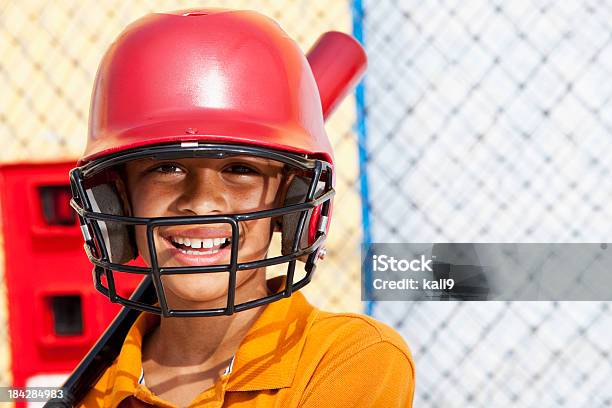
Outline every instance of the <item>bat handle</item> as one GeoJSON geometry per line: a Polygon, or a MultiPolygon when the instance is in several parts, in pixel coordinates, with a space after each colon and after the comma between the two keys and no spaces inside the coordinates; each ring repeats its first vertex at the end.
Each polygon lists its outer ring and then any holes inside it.
{"type": "MultiPolygon", "coordinates": [[[[67,379],[63,385],[64,394],[62,398],[50,399],[43,408],[71,408],[80,403],[92,387],[112,363],[119,354],[127,334],[141,312],[124,306],[104,333],[67,379]]],[[[146,275],[130,299],[146,303],[153,303],[155,295],[151,277],[146,275]]]]}

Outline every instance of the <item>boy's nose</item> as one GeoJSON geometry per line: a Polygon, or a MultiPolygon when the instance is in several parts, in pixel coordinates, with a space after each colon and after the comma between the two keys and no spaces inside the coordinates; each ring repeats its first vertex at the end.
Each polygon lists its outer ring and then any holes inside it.
{"type": "Polygon", "coordinates": [[[185,185],[185,189],[179,199],[177,203],[178,210],[182,213],[193,215],[210,215],[227,213],[229,210],[229,204],[232,198],[227,196],[227,191],[224,187],[217,171],[210,169],[205,169],[193,173],[188,179],[185,185]]]}

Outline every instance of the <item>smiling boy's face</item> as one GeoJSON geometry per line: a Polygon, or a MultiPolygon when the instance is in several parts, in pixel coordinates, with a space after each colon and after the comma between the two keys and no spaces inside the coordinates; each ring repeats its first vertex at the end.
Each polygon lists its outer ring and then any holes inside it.
{"type": "MultiPolygon", "coordinates": [[[[249,156],[236,156],[222,159],[195,158],[158,161],[146,159],[129,162],[125,167],[125,185],[133,216],[142,217],[159,217],[236,214],[270,209],[279,205],[287,177],[282,164],[268,159],[249,156]]],[[[230,223],[179,225],[155,228],[153,232],[159,267],[175,267],[230,264],[231,234],[230,223]]],[[[167,275],[162,277],[165,291],[170,307],[184,307],[192,303],[212,302],[217,307],[224,307],[228,285],[228,272],[203,274],[167,275]]],[[[265,259],[273,230],[272,218],[262,218],[239,223],[238,263],[265,259]]],[[[136,243],[141,256],[147,264],[151,266],[151,258],[148,247],[145,226],[136,226],[136,243]]],[[[246,270],[237,272],[237,288],[261,273],[265,276],[264,271],[246,270]]]]}

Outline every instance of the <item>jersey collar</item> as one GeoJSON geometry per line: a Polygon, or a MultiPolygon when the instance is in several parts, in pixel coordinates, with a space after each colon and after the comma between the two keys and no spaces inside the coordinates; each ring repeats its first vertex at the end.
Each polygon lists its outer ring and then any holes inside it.
{"type": "MultiPolygon", "coordinates": [[[[229,379],[227,391],[247,391],[284,388],[290,386],[294,377],[307,334],[318,313],[318,309],[309,304],[303,294],[298,291],[291,296],[269,304],[251,327],[240,345],[235,357],[233,369],[229,379]]],[[[274,294],[285,287],[286,275],[268,280],[268,286],[274,294]]]]}
{"type": "MultiPolygon", "coordinates": [[[[308,302],[300,291],[293,293],[290,297],[268,304],[244,337],[234,357],[232,370],[225,391],[248,391],[277,389],[291,386],[307,335],[319,311],[308,302]]],[[[142,369],[142,341],[147,332],[159,323],[159,316],[147,313],[142,313],[130,330],[115,364],[108,369],[113,371],[108,379],[114,384],[112,392],[106,396],[105,406],[115,406],[126,397],[134,395],[139,386],[138,382],[142,369]]],[[[271,293],[277,293],[285,287],[286,276],[279,276],[266,281],[271,293]]]]}

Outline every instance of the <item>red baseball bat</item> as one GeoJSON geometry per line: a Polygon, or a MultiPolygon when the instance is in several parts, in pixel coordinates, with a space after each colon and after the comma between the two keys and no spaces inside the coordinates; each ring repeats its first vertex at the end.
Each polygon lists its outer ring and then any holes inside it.
{"type": "Polygon", "coordinates": [[[324,119],[328,117],[362,77],[367,67],[367,57],[364,49],[356,39],[344,33],[336,31],[329,31],[320,36],[308,52],[307,57],[317,83],[321,100],[324,119]]]}

